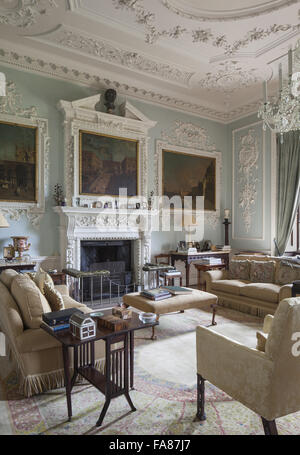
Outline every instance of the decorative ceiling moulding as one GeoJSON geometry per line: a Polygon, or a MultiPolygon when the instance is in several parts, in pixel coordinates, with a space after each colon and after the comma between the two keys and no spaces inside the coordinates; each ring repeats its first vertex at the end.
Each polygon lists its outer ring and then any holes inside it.
{"type": "Polygon", "coordinates": [[[49,10],[53,8],[57,8],[58,6],[55,0],[0,0],[0,24],[4,25],[8,25],[20,28],[26,29],[36,24],[41,17],[49,13],[49,10]]]}
{"type": "Polygon", "coordinates": [[[209,0],[201,2],[201,6],[194,1],[188,0],[160,0],[167,9],[182,17],[199,21],[214,21],[212,22],[221,21],[233,21],[247,18],[256,17],[263,14],[270,13],[298,2],[298,0],[282,0],[262,1],[257,5],[250,5],[247,7],[225,10],[224,6],[226,2],[219,2],[220,8],[213,10],[211,7],[211,3],[209,0]]]}
{"type": "Polygon", "coordinates": [[[88,54],[100,62],[104,61],[117,66],[140,72],[140,73],[163,80],[170,81],[187,88],[190,78],[196,73],[183,70],[172,64],[172,66],[161,61],[155,60],[135,51],[117,46],[113,43],[87,34],[80,33],[75,29],[61,25],[53,31],[41,37],[30,37],[35,41],[43,42],[65,48],[70,49],[79,53],[88,54]]]}
{"type": "Polygon", "coordinates": [[[146,34],[145,41],[149,44],[154,44],[161,38],[165,38],[178,39],[185,36],[189,36],[193,43],[198,43],[207,44],[222,49],[227,56],[233,55],[253,42],[259,41],[273,35],[276,35],[281,32],[286,32],[292,30],[300,30],[300,24],[275,24],[262,28],[255,27],[245,33],[243,37],[230,44],[225,34],[215,34],[211,28],[192,28],[191,24],[186,23],[186,27],[175,23],[173,27],[167,30],[157,26],[157,19],[154,12],[146,9],[143,0],[112,0],[116,9],[125,9],[131,12],[135,15],[135,21],[139,24],[144,26],[146,34]]]}
{"type": "Polygon", "coordinates": [[[0,201],[0,208],[2,212],[10,216],[11,220],[19,221],[20,217],[26,216],[34,227],[39,227],[40,221],[45,211],[45,199],[49,192],[49,165],[50,139],[48,133],[48,123],[47,119],[37,117],[37,110],[35,106],[28,107],[23,107],[22,95],[18,92],[14,82],[7,81],[6,97],[0,97],[0,122],[8,123],[13,125],[37,129],[36,154],[36,168],[37,166],[36,181],[37,194],[36,202],[10,201],[0,201]]]}
{"type": "Polygon", "coordinates": [[[206,73],[205,77],[197,81],[192,78],[191,81],[191,85],[198,85],[207,90],[212,91],[218,91],[224,93],[233,93],[240,89],[258,84],[265,80],[270,80],[272,76],[272,71],[271,67],[258,68],[251,62],[247,63],[246,61],[241,62],[238,60],[227,60],[214,67],[212,71],[206,73]]]}
{"type": "MultiPolygon", "coordinates": [[[[115,88],[119,94],[149,102],[157,105],[158,104],[168,108],[190,113],[204,118],[222,123],[229,123],[231,120],[230,113],[224,112],[178,98],[161,94],[153,91],[133,86],[106,78],[107,77],[100,77],[99,74],[93,74],[53,62],[46,61],[41,58],[36,58],[26,55],[22,55],[16,52],[0,48],[0,62],[20,68],[25,69],[31,72],[42,74],[56,78],[82,84],[96,89],[115,88]]],[[[257,106],[260,103],[258,99],[257,106]]]]}

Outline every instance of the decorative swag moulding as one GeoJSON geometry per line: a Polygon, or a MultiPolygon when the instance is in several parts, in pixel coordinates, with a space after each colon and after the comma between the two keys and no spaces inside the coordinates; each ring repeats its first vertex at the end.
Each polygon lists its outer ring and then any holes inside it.
{"type": "MultiPolygon", "coordinates": [[[[65,161],[64,165],[65,173],[65,189],[68,206],[75,206],[78,200],[80,205],[88,204],[97,200],[105,203],[108,196],[116,196],[115,191],[110,191],[106,188],[101,191],[94,190],[87,180],[88,170],[92,168],[95,160],[100,164],[101,159],[92,152],[94,144],[103,145],[107,148],[107,142],[111,141],[110,153],[121,143],[128,145],[127,162],[123,164],[129,168],[133,165],[136,176],[136,198],[138,203],[139,197],[148,197],[147,185],[148,175],[148,130],[156,125],[156,122],[150,120],[127,101],[120,108],[122,115],[107,114],[96,110],[96,106],[100,104],[101,95],[100,94],[70,102],[62,100],[58,103],[58,107],[64,114],[64,121],[65,161]],[[130,144],[136,144],[136,147],[130,147],[130,144]],[[90,159],[90,164],[86,163],[90,159]],[[137,154],[133,157],[132,153],[137,154]]],[[[112,167],[116,162],[116,158],[112,156],[112,167]]],[[[124,185],[120,181],[120,187],[126,187],[126,181],[124,185]]]]}
{"type": "Polygon", "coordinates": [[[49,163],[49,152],[50,142],[48,134],[48,120],[38,117],[36,107],[24,108],[22,104],[22,96],[18,92],[14,82],[8,81],[6,85],[6,96],[0,97],[0,132],[2,153],[0,159],[1,170],[0,181],[0,208],[2,212],[9,215],[11,219],[18,220],[22,215],[26,215],[32,224],[37,227],[45,210],[45,198],[48,193],[49,163]]]}

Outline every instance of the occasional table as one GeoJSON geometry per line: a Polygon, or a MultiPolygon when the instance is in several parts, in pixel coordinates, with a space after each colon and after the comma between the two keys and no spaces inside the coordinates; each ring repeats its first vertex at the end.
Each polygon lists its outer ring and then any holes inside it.
{"type": "MultiPolygon", "coordinates": [[[[134,361],[134,331],[158,325],[158,322],[148,323],[144,323],[140,321],[139,317],[136,313],[132,313],[132,318],[128,320],[128,326],[124,329],[114,332],[106,328],[96,329],[96,336],[86,340],[80,340],[74,337],[69,329],[54,332],[43,323],[40,327],[61,343],[62,347],[68,415],[69,421],[72,417],[71,391],[79,374],[83,377],[105,395],[105,403],[98,420],[95,426],[101,426],[112,398],[124,395],[132,411],[136,411],[129,394],[129,385],[133,389],[134,361]],[[100,373],[95,367],[95,341],[105,340],[105,374],[100,373]],[[72,378],[70,374],[70,357],[69,348],[73,348],[73,364],[74,372],[72,378]],[[118,348],[112,347],[118,342],[118,348]]],[[[104,315],[108,315],[112,314],[110,310],[103,311],[104,315]]]]}
{"type": "Polygon", "coordinates": [[[174,267],[176,261],[182,261],[185,263],[186,277],[186,285],[188,288],[189,284],[190,267],[193,262],[201,260],[201,258],[208,258],[212,257],[217,258],[222,258],[225,264],[226,269],[230,268],[229,267],[229,257],[230,251],[216,250],[218,251],[211,251],[192,253],[190,254],[186,252],[179,252],[171,251],[170,254],[171,259],[171,263],[174,267]]]}

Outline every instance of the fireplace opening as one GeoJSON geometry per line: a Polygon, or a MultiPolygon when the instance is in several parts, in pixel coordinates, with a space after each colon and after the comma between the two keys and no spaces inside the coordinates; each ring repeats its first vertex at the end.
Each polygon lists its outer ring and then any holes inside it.
{"type": "MultiPolygon", "coordinates": [[[[117,297],[126,293],[126,286],[133,282],[132,253],[132,240],[123,240],[103,241],[87,240],[81,242],[81,271],[92,271],[107,270],[111,273],[109,277],[112,282],[112,285],[108,279],[103,278],[102,283],[102,298],[113,297],[117,297]]],[[[83,281],[83,296],[84,300],[91,300],[91,278],[85,278],[83,281]]],[[[101,298],[101,278],[93,278],[93,298],[97,299],[101,298]]]]}

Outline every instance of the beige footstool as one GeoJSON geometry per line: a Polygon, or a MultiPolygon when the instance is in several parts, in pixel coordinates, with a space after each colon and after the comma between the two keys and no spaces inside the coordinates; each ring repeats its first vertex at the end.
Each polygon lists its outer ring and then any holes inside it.
{"type": "MultiPolygon", "coordinates": [[[[160,315],[173,312],[184,312],[185,309],[200,308],[207,304],[211,305],[213,310],[212,325],[215,325],[215,317],[217,302],[217,296],[203,291],[192,289],[192,293],[188,294],[173,296],[167,299],[156,301],[151,300],[144,297],[137,292],[128,294],[123,297],[123,302],[126,307],[130,306],[144,312],[148,312],[155,313],[157,317],[157,320],[159,320],[160,315]]],[[[152,339],[156,338],[154,334],[156,328],[152,326],[152,339]]]]}

